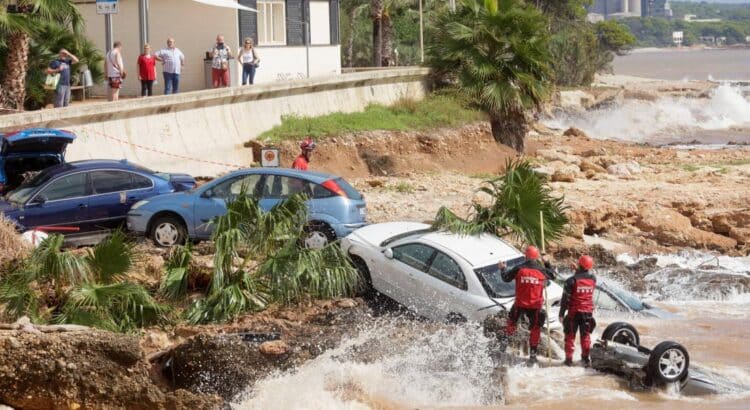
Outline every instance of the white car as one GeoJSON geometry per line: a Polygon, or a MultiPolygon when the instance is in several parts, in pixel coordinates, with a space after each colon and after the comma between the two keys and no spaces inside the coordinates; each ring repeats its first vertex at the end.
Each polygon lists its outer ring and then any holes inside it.
{"type": "MultiPolygon", "coordinates": [[[[430,225],[411,222],[391,222],[371,225],[359,229],[342,239],[341,246],[375,290],[391,298],[422,316],[438,321],[470,320],[479,321],[504,309],[510,310],[514,300],[515,282],[506,283],[502,280],[498,264],[501,259],[510,267],[520,264],[526,259],[521,252],[496,236],[488,234],[468,236],[430,230],[430,225]]],[[[547,287],[550,307],[559,307],[562,291],[560,286],[550,281],[547,287]]],[[[550,328],[557,329],[561,327],[553,311],[550,315],[550,328]]]]}

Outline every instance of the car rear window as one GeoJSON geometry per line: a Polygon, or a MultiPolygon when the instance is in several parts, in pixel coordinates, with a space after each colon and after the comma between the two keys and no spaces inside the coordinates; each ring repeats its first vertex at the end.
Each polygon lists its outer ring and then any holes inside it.
{"type": "Polygon", "coordinates": [[[342,178],[336,178],[334,181],[344,190],[346,194],[349,199],[360,200],[362,199],[362,195],[358,191],[342,178]]]}

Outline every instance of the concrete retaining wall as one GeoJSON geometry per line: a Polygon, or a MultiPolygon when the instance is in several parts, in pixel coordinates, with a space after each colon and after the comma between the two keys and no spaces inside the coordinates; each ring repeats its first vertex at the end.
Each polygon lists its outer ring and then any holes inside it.
{"type": "Polygon", "coordinates": [[[86,105],[0,116],[0,132],[37,126],[69,129],[78,135],[76,142],[69,147],[67,157],[69,161],[94,158],[127,159],[157,170],[169,172],[185,172],[197,176],[214,176],[238,167],[249,166],[253,161],[251,149],[242,147],[244,143],[281,122],[281,116],[290,114],[314,116],[335,112],[348,112],[361,111],[370,103],[390,104],[402,97],[422,99],[428,91],[428,70],[419,67],[348,74],[305,80],[241,87],[191,92],[182,94],[86,105]]]}

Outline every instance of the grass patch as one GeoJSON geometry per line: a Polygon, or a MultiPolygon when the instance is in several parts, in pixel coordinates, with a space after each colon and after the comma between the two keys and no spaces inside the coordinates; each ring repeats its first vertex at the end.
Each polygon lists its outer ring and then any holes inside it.
{"type": "Polygon", "coordinates": [[[750,165],[750,158],[744,158],[746,159],[741,159],[733,160],[721,163],[720,165],[731,166],[737,166],[750,165]]]}
{"type": "Polygon", "coordinates": [[[416,190],[414,186],[407,182],[402,181],[397,184],[393,185],[389,185],[385,187],[387,190],[394,191],[399,193],[408,194],[412,193],[416,190]]]}
{"type": "Polygon", "coordinates": [[[433,93],[425,99],[420,101],[404,97],[390,106],[371,104],[363,112],[349,113],[334,113],[318,117],[284,116],[280,125],[259,135],[261,139],[276,141],[290,139],[298,139],[303,136],[321,137],[336,136],[357,132],[377,130],[406,131],[421,131],[443,127],[458,126],[487,118],[482,112],[469,108],[467,103],[451,92],[433,93]]]}
{"type": "Polygon", "coordinates": [[[693,164],[684,164],[680,166],[684,170],[690,172],[694,172],[698,171],[701,167],[697,166],[693,164]]]}
{"type": "Polygon", "coordinates": [[[492,180],[497,179],[499,175],[491,173],[478,173],[470,175],[470,178],[476,179],[487,180],[492,180]]]}

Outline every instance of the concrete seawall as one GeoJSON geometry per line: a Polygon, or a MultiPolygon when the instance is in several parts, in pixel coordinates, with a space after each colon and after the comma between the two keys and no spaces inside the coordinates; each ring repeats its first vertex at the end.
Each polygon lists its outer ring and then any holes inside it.
{"type": "Polygon", "coordinates": [[[189,173],[198,176],[214,176],[238,167],[248,166],[253,162],[252,150],[242,147],[244,143],[281,122],[282,116],[291,114],[309,116],[315,116],[335,112],[361,111],[370,103],[390,104],[403,97],[422,99],[429,90],[428,69],[420,68],[399,69],[356,73],[278,83],[192,92],[171,96],[162,96],[23,113],[0,116],[0,131],[9,131],[32,127],[50,127],[67,129],[76,133],[79,138],[68,149],[67,157],[69,161],[98,158],[127,159],[160,171],[189,173]]]}

